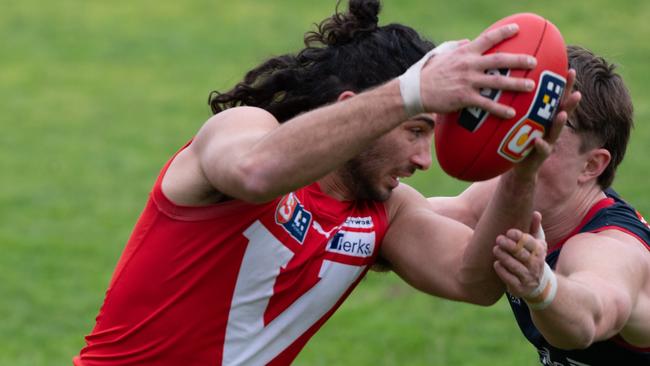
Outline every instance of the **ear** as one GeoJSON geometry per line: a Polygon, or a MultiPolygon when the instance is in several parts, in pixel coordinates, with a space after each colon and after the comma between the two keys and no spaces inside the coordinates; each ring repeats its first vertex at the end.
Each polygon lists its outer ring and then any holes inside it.
{"type": "Polygon", "coordinates": [[[597,148],[599,149],[594,149],[587,153],[588,155],[583,170],[580,175],[578,179],[580,183],[584,183],[590,180],[596,180],[603,172],[607,167],[611,160],[611,155],[609,151],[602,148],[597,148]]]}
{"type": "Polygon", "coordinates": [[[356,95],[353,91],[347,90],[345,91],[344,91],[338,96],[337,101],[338,102],[345,100],[352,97],[356,95]]]}

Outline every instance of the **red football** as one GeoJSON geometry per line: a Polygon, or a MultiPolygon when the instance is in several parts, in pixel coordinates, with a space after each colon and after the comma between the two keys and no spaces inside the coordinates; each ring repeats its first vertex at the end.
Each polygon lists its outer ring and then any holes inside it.
{"type": "Polygon", "coordinates": [[[436,121],[435,132],[435,147],[439,164],[446,173],[461,180],[472,181],[486,180],[505,172],[515,163],[522,160],[532,149],[532,143],[535,138],[542,137],[549,128],[564,91],[568,69],[568,62],[565,43],[558,29],[549,21],[535,14],[523,13],[504,18],[492,25],[488,30],[505,24],[514,23],[519,24],[519,32],[513,37],[502,42],[485,53],[505,52],[534,55],[537,59],[537,66],[534,70],[500,69],[487,72],[534,79],[536,83],[535,91],[528,92],[513,92],[485,89],[481,90],[481,94],[506,105],[512,106],[516,111],[515,117],[506,120],[493,116],[478,108],[467,108],[455,113],[439,115],[436,121]]]}

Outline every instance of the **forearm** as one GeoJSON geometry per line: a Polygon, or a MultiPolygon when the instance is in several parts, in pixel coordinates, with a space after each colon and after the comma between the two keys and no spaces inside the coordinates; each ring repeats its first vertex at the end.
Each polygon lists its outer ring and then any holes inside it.
{"type": "Polygon", "coordinates": [[[592,343],[595,333],[595,320],[601,316],[596,297],[586,288],[580,284],[562,277],[558,275],[558,288],[556,297],[547,308],[540,310],[532,310],[531,314],[533,321],[538,329],[550,343],[559,348],[568,349],[583,348],[592,343]]]}
{"type": "Polygon", "coordinates": [[[491,304],[497,301],[503,293],[505,288],[502,282],[493,269],[494,257],[492,252],[497,236],[512,228],[527,230],[530,224],[532,213],[532,205],[536,178],[536,174],[520,174],[514,171],[510,171],[501,177],[493,197],[477,224],[473,235],[464,252],[459,277],[472,296],[474,302],[485,304],[491,304]]]}
{"type": "Polygon", "coordinates": [[[618,321],[619,317],[614,315],[619,309],[610,311],[606,314],[604,299],[599,298],[593,288],[586,283],[562,276],[557,275],[557,294],[549,306],[540,310],[531,310],[531,316],[535,325],[549,343],[561,349],[584,349],[596,341],[607,339],[618,333],[624,322],[618,321]]]}
{"type": "Polygon", "coordinates": [[[286,192],[313,182],[340,166],[366,148],[375,140],[403,122],[406,118],[397,80],[394,80],[377,88],[342,101],[300,115],[285,123],[252,146],[247,153],[247,159],[257,168],[256,172],[260,175],[259,180],[273,184],[266,188],[270,196],[286,192]]]}
{"type": "Polygon", "coordinates": [[[436,213],[450,218],[463,223],[474,230],[482,214],[486,209],[491,197],[493,196],[500,178],[498,177],[487,181],[473,183],[459,195],[454,197],[430,197],[427,199],[433,210],[436,213]]]}

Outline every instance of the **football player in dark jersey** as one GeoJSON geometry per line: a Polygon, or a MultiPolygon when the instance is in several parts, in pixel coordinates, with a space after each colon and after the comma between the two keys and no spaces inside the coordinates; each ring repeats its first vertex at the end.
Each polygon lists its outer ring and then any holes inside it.
{"type": "MultiPolygon", "coordinates": [[[[544,239],[514,229],[499,237],[494,248],[495,270],[505,285],[510,303],[520,328],[529,341],[537,348],[543,365],[650,365],[650,230],[642,216],[611,189],[616,169],[623,159],[633,122],[631,98],[620,75],[615,72],[615,66],[582,47],[570,46],[568,50],[570,66],[577,71],[575,87],[582,95],[582,101],[571,115],[555,146],[554,151],[542,166],[538,174],[534,206],[541,214],[544,239]]],[[[495,180],[472,185],[457,198],[429,198],[437,211],[473,226],[485,206],[495,184],[495,180]]]]}

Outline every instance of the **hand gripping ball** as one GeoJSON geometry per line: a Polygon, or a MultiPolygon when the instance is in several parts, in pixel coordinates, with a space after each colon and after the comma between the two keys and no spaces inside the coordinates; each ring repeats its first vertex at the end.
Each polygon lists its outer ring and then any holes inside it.
{"type": "Polygon", "coordinates": [[[515,117],[505,120],[491,115],[479,108],[466,108],[457,112],[438,116],[435,128],[435,145],[437,158],[442,169],[448,174],[456,178],[467,181],[479,181],[489,179],[501,174],[523,159],[532,150],[534,139],[543,137],[550,128],[565,88],[568,71],[568,60],[564,41],[558,29],[546,19],[532,13],[521,13],[504,18],[492,25],[488,30],[510,23],[517,23],[520,31],[514,36],[500,43],[485,53],[505,52],[534,55],[537,59],[537,66],[531,70],[499,69],[485,72],[533,79],[536,83],[535,91],[528,92],[515,92],[486,89],[481,90],[482,95],[514,108],[516,112],[515,117]]]}

